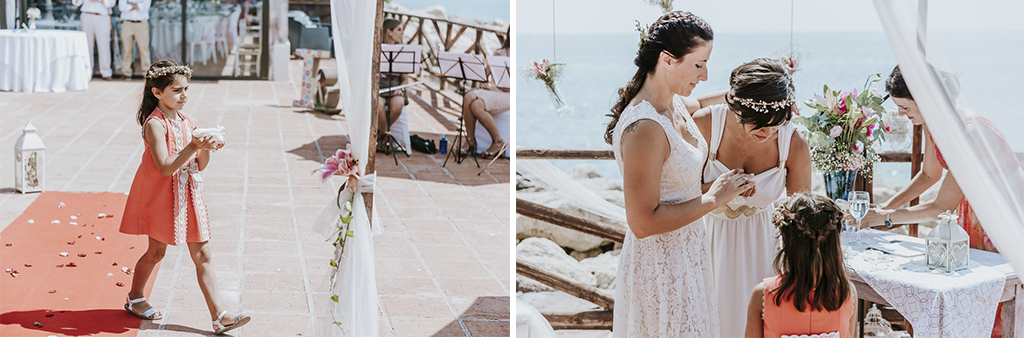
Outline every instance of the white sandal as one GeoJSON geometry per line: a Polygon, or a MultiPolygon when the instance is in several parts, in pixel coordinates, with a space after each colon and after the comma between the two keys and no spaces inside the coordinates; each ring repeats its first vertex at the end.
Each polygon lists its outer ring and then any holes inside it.
{"type": "Polygon", "coordinates": [[[133,310],[133,305],[139,303],[146,302],[146,298],[142,297],[135,299],[130,299],[130,296],[126,296],[127,302],[125,305],[125,310],[142,319],[149,320],[158,320],[162,319],[162,314],[152,306],[141,314],[138,313],[133,310]]]}
{"type": "Polygon", "coordinates": [[[233,323],[225,327],[221,322],[222,319],[227,312],[228,311],[222,311],[218,316],[216,320],[212,321],[214,329],[214,334],[218,335],[228,331],[242,326],[249,322],[251,318],[247,315],[241,314],[235,317],[233,323]]]}

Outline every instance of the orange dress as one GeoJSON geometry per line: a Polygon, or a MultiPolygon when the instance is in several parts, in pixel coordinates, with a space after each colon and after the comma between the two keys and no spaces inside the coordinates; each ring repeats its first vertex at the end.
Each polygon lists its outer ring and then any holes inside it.
{"type": "MultiPolygon", "coordinates": [[[[143,234],[170,245],[177,245],[189,242],[204,242],[210,239],[208,215],[202,194],[200,181],[186,170],[177,170],[167,178],[159,172],[147,142],[142,160],[135,176],[126,203],[120,228],[120,232],[128,234],[143,234]]],[[[168,118],[158,108],[146,119],[158,119],[167,131],[166,142],[170,156],[176,155],[191,142],[194,123],[190,116],[182,112],[177,113],[182,117],[182,121],[175,121],[168,118]]],[[[183,168],[197,167],[197,158],[194,154],[183,168]]]]}
{"type": "Polygon", "coordinates": [[[818,311],[811,309],[809,304],[802,313],[797,310],[792,301],[783,301],[780,306],[775,304],[774,297],[779,292],[780,276],[764,278],[764,284],[763,337],[768,338],[777,338],[783,335],[812,335],[832,333],[838,331],[840,338],[850,338],[850,319],[853,312],[853,300],[849,299],[836,311],[830,312],[826,310],[818,311]]]}
{"type": "MultiPolygon", "coordinates": [[[[969,247],[975,249],[998,253],[992,242],[985,232],[968,201],[965,196],[959,203],[957,207],[957,211],[959,216],[958,223],[969,235],[969,247]]],[[[991,337],[996,338],[1002,337],[1002,302],[997,308],[994,325],[991,337]]],[[[948,170],[947,164],[929,132],[929,140],[933,146],[936,157],[941,167],[948,170]]],[[[989,120],[982,118],[975,118],[975,121],[985,125],[997,133],[999,133],[998,128],[989,120]]],[[[1000,139],[1004,136],[999,134],[1000,139]]]]}

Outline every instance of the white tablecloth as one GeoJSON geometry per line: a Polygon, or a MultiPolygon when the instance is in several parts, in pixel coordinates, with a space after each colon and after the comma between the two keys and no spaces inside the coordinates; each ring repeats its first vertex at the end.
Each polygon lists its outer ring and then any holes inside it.
{"type": "Polygon", "coordinates": [[[87,89],[91,74],[86,35],[80,31],[54,30],[35,30],[31,31],[21,30],[17,32],[10,30],[0,30],[0,90],[7,91],[38,92],[62,92],[66,90],[74,90],[78,91],[87,89]]]}
{"type": "MultiPolygon", "coordinates": [[[[859,251],[844,246],[844,254],[848,268],[852,268],[869,286],[912,323],[916,337],[989,337],[993,327],[997,307],[1006,282],[1006,275],[972,259],[969,268],[950,273],[928,270],[924,265],[924,256],[904,257],[873,250],[859,251]]],[[[906,248],[923,252],[925,240],[874,230],[861,231],[861,239],[869,247],[893,248],[892,242],[906,248]]]]}

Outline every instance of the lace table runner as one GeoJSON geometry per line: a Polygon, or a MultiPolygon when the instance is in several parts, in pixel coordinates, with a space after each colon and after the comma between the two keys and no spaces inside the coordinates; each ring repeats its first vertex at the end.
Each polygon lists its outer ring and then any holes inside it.
{"type": "MultiPolygon", "coordinates": [[[[909,321],[918,337],[990,337],[999,300],[1005,285],[1006,277],[1003,273],[983,265],[972,259],[969,268],[949,273],[939,270],[930,270],[925,265],[924,256],[906,257],[884,253],[876,250],[856,250],[848,246],[848,238],[843,238],[843,253],[847,266],[854,271],[876,292],[909,321]]],[[[865,247],[892,245],[894,241],[923,246],[925,240],[876,230],[861,231],[861,240],[865,247]]]]}

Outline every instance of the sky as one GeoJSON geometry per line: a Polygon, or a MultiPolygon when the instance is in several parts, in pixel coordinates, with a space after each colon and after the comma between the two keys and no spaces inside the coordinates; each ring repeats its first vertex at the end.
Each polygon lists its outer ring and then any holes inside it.
{"type": "MultiPolygon", "coordinates": [[[[791,23],[795,32],[883,32],[872,0],[839,1],[831,0],[738,0],[712,0],[694,1],[674,0],[674,9],[693,12],[709,23],[716,32],[790,32],[791,23]]],[[[516,34],[527,35],[539,34],[550,35],[553,29],[552,12],[556,13],[554,27],[556,34],[589,34],[630,33],[635,31],[635,19],[648,26],[661,14],[659,9],[643,0],[516,0],[516,34]]],[[[1024,0],[988,0],[982,1],[934,0],[929,2],[928,17],[929,30],[1024,30],[1024,0]]],[[[916,11],[917,0],[893,0],[903,2],[911,11],[916,11]]]]}

